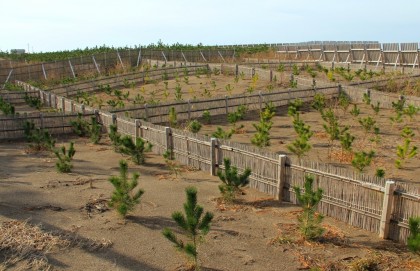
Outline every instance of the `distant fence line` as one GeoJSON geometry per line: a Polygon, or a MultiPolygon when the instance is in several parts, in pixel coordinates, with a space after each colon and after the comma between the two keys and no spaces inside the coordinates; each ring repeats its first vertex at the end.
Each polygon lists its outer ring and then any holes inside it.
{"type": "Polygon", "coordinates": [[[138,68],[143,63],[148,60],[159,60],[162,62],[198,62],[205,63],[214,61],[218,62],[233,58],[235,51],[230,49],[210,50],[199,50],[183,51],[163,50],[143,49],[132,49],[103,53],[90,56],[83,56],[66,60],[33,64],[23,64],[21,63],[17,66],[13,66],[13,62],[2,62],[0,69],[0,87],[7,82],[16,80],[25,81],[35,81],[66,78],[75,78],[83,74],[107,74],[113,70],[128,71],[134,68],[138,68]]]}
{"type": "MultiPolygon", "coordinates": [[[[383,179],[356,173],[336,166],[310,162],[304,162],[300,164],[284,155],[264,151],[252,146],[229,141],[216,139],[150,123],[142,120],[127,118],[104,111],[98,111],[98,120],[107,130],[110,124],[117,125],[119,132],[134,137],[141,137],[154,145],[153,151],[160,154],[168,150],[172,150],[178,162],[215,174],[218,168],[223,170],[223,158],[230,158],[233,166],[237,167],[241,171],[248,167],[252,170],[250,187],[254,188],[282,200],[297,202],[292,186],[302,186],[305,174],[314,174],[317,186],[324,189],[324,197],[318,209],[322,213],[355,226],[377,233],[382,237],[398,241],[405,242],[409,234],[408,223],[408,218],[417,215],[420,211],[420,194],[419,187],[413,184],[394,182],[387,182],[383,179]]],[[[63,106],[62,111],[72,110],[80,112],[82,105],[71,102],[73,106],[63,106]]],[[[24,83],[18,83],[33,91],[34,88],[24,83]]],[[[362,96],[364,91],[352,94],[362,96]]],[[[45,97],[45,92],[40,90],[41,97],[45,97]]],[[[43,98],[44,103],[49,101],[43,98]]],[[[313,91],[307,93],[312,95],[313,91]]]]}

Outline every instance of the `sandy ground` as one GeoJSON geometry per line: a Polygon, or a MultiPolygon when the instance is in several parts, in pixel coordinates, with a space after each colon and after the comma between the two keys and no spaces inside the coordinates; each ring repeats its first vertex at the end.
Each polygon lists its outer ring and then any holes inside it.
{"type": "MultiPolygon", "coordinates": [[[[285,203],[281,203],[251,189],[245,189],[245,193],[232,205],[223,205],[217,200],[220,196],[217,187],[220,181],[205,172],[185,170],[180,178],[174,179],[166,169],[163,158],[149,153],[145,165],[137,166],[129,162],[130,171],[140,171],[139,187],[145,190],[141,203],[124,222],[113,209],[102,212],[88,212],[85,208],[88,203],[101,202],[97,199],[109,200],[113,187],[108,181],[109,176],[118,174],[118,160],[126,158],[114,152],[108,143],[93,145],[84,139],[64,139],[58,140],[66,145],[71,140],[75,141],[76,152],[73,172],[68,174],[57,173],[54,166],[56,158],[48,153],[25,153],[25,143],[6,142],[0,144],[0,222],[15,220],[24,220],[33,225],[41,224],[44,231],[66,234],[82,240],[94,239],[104,242],[112,241],[112,246],[92,251],[77,245],[53,250],[46,255],[54,270],[184,270],[186,258],[172,247],[171,243],[162,237],[161,230],[166,226],[180,233],[170,216],[173,211],[180,210],[185,199],[184,188],[192,185],[198,188],[199,204],[215,215],[210,231],[199,249],[203,270],[294,270],[316,268],[311,270],[347,270],[354,261],[380,259],[379,270],[420,270],[419,258],[400,245],[380,239],[374,234],[351,227],[332,219],[326,218],[323,225],[327,230],[325,238],[319,243],[302,242],[296,229],[296,217],[301,208],[285,203]]],[[[24,260],[8,268],[14,271],[24,260]]],[[[5,250],[0,250],[0,257],[5,257],[5,250]]]]}

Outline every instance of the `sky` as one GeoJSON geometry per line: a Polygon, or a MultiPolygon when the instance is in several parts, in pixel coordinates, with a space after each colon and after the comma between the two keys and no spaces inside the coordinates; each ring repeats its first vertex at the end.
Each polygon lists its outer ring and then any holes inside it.
{"type": "Polygon", "coordinates": [[[180,43],[209,45],[267,43],[283,43],[313,41],[377,41],[385,43],[390,42],[420,42],[420,0],[402,0],[397,2],[388,0],[350,0],[346,1],[332,0],[253,0],[206,0],[120,0],[116,1],[96,0],[3,0],[0,4],[0,50],[23,49],[33,52],[68,50],[105,45],[117,47],[146,45],[160,40],[166,44],[180,43]]]}

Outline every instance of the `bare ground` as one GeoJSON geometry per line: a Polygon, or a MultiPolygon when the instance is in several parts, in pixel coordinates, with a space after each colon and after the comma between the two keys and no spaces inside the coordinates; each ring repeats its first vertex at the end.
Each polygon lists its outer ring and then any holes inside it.
{"type": "MultiPolygon", "coordinates": [[[[129,163],[130,171],[140,171],[139,187],[145,190],[141,205],[124,221],[112,210],[107,210],[106,200],[110,198],[112,186],[108,181],[109,176],[118,174],[118,162],[123,156],[114,152],[109,144],[93,145],[84,139],[74,139],[76,151],[73,173],[58,174],[54,166],[56,158],[47,153],[26,154],[24,143],[0,143],[0,222],[4,223],[13,220],[28,221],[28,225],[41,225],[41,230],[63,239],[80,240],[64,246],[54,246],[45,256],[52,268],[58,270],[184,270],[185,257],[175,250],[162,235],[161,230],[167,226],[178,232],[170,214],[182,208],[185,187],[192,185],[198,188],[199,203],[215,214],[211,229],[199,249],[203,270],[294,270],[316,268],[311,270],[347,270],[358,261],[365,261],[376,266],[381,270],[420,270],[420,258],[410,253],[402,246],[389,241],[381,240],[374,234],[348,226],[338,221],[326,218],[323,226],[327,229],[325,238],[318,243],[303,242],[296,231],[296,217],[301,208],[285,203],[280,203],[252,189],[245,189],[244,193],[233,206],[221,204],[217,187],[219,180],[204,172],[185,169],[180,178],[174,179],[170,176],[162,158],[153,154],[148,154],[146,165],[139,166],[129,163]]],[[[14,270],[23,267],[30,260],[23,258],[15,265],[4,268],[14,270]]],[[[5,265],[4,258],[12,248],[3,246],[7,243],[2,240],[0,254],[5,265]]],[[[69,142],[69,138],[61,142],[69,142]]]]}

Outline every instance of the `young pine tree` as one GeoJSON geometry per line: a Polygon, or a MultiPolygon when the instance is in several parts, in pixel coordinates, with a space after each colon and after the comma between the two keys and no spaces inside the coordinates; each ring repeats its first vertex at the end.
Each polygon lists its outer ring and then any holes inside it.
{"type": "Polygon", "coordinates": [[[411,140],[408,138],[407,138],[403,141],[405,142],[401,145],[397,145],[397,151],[396,153],[398,157],[399,158],[395,160],[395,164],[398,169],[402,168],[405,161],[417,155],[417,146],[411,146],[411,140]]]}
{"type": "Polygon", "coordinates": [[[75,153],[76,152],[74,148],[74,142],[70,142],[70,146],[67,152],[65,146],[63,146],[58,150],[54,152],[58,159],[59,159],[56,163],[56,167],[59,172],[63,173],[67,173],[71,171],[72,167],[71,160],[72,160],[75,153]]]}
{"type": "Polygon", "coordinates": [[[89,132],[90,138],[92,143],[97,144],[98,144],[102,136],[101,129],[102,129],[101,126],[94,115],[91,118],[90,128],[89,126],[89,132]]]}
{"type": "Polygon", "coordinates": [[[299,228],[305,239],[309,240],[313,240],[320,237],[323,234],[324,230],[320,225],[324,217],[320,214],[316,214],[316,208],[322,198],[323,190],[319,188],[315,191],[313,189],[313,185],[314,177],[311,175],[306,175],[305,178],[304,189],[303,194],[300,187],[295,187],[293,188],[296,194],[296,197],[299,203],[302,207],[303,211],[298,217],[299,224],[299,228]]]}
{"type": "Polygon", "coordinates": [[[354,153],[354,157],[352,161],[352,165],[360,172],[363,172],[364,168],[370,165],[375,153],[374,151],[370,151],[369,153],[362,151],[358,152],[356,152],[354,153]]]}
{"type": "Polygon", "coordinates": [[[414,252],[419,252],[420,250],[420,217],[411,217],[410,216],[409,221],[410,234],[407,240],[407,245],[410,250],[414,252]]]}
{"type": "Polygon", "coordinates": [[[197,204],[197,191],[195,187],[187,187],[186,190],[187,200],[184,204],[184,209],[185,215],[178,211],[172,214],[173,219],[189,239],[189,241],[185,242],[176,236],[171,229],[165,228],[161,233],[180,250],[184,252],[194,260],[195,270],[199,270],[200,268],[198,254],[198,245],[200,238],[207,234],[210,229],[210,224],[213,218],[213,214],[207,211],[202,218],[204,208],[197,204]]]}
{"type": "Polygon", "coordinates": [[[138,165],[146,163],[145,162],[145,152],[147,152],[151,151],[152,145],[153,144],[147,143],[141,138],[137,138],[135,142],[133,140],[131,136],[128,135],[121,138],[121,145],[120,149],[121,153],[131,156],[133,162],[138,165]]]}
{"type": "Polygon", "coordinates": [[[231,165],[230,159],[226,158],[224,160],[224,168],[225,166],[224,172],[220,170],[216,173],[223,184],[219,185],[219,189],[225,201],[232,202],[235,198],[237,193],[239,192],[240,188],[246,186],[249,182],[249,177],[251,174],[251,170],[248,168],[246,168],[243,174],[239,174],[237,168],[231,165]]]}
{"type": "Polygon", "coordinates": [[[118,131],[117,125],[111,124],[109,128],[109,137],[111,141],[113,146],[114,146],[114,150],[118,152],[120,151],[119,148],[121,144],[121,135],[118,131]]]}
{"type": "Polygon", "coordinates": [[[115,189],[113,193],[110,201],[108,206],[115,208],[119,214],[125,218],[128,212],[133,211],[135,207],[140,201],[140,197],[144,194],[144,190],[140,189],[135,193],[134,190],[138,184],[139,173],[136,172],[132,174],[131,182],[128,178],[128,166],[126,161],[120,160],[119,164],[120,170],[120,177],[114,176],[110,177],[109,180],[115,189]]]}

